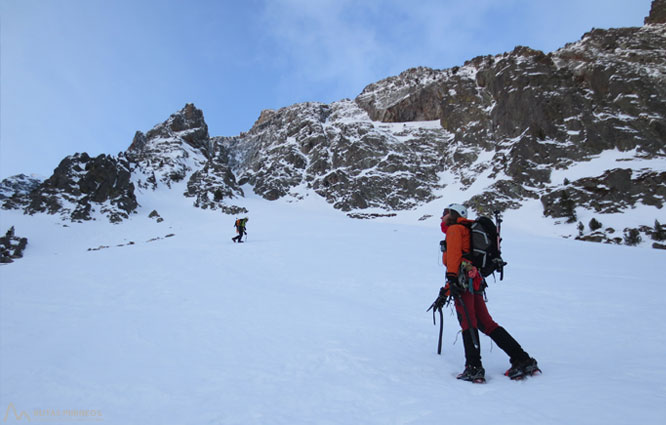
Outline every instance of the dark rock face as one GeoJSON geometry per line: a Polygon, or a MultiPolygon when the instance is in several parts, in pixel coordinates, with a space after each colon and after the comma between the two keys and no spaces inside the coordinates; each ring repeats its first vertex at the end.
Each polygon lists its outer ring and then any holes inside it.
{"type": "Polygon", "coordinates": [[[666,23],[666,0],[653,0],[649,16],[645,18],[644,23],[647,24],[662,24],[666,23]]]}
{"type": "Polygon", "coordinates": [[[448,86],[441,83],[454,71],[446,71],[436,70],[425,67],[420,67],[407,70],[395,77],[390,77],[377,83],[368,85],[354,101],[365,110],[373,121],[394,122],[419,121],[427,121],[439,119],[442,112],[442,99],[446,97],[448,86]]]}
{"type": "Polygon", "coordinates": [[[97,209],[109,218],[110,222],[118,222],[127,217],[135,210],[138,205],[134,191],[134,186],[130,179],[129,162],[123,156],[115,157],[104,155],[93,158],[84,153],[67,157],[63,159],[50,178],[45,181],[29,194],[29,203],[25,209],[26,213],[46,212],[52,214],[59,213],[69,217],[73,220],[90,220],[92,212],[97,209]]]}
{"type": "Polygon", "coordinates": [[[440,186],[435,166],[445,154],[444,146],[438,146],[436,140],[446,138],[446,133],[437,125],[426,128],[411,126],[374,124],[353,101],[344,100],[330,105],[315,103],[300,104],[274,111],[269,118],[258,123],[245,136],[224,141],[228,149],[237,153],[232,165],[240,183],[248,183],[254,186],[254,191],[267,199],[273,200],[285,196],[299,197],[299,187],[312,190],[343,211],[372,208],[405,209],[434,198],[431,190],[440,186]]]}
{"type": "Polygon", "coordinates": [[[618,169],[609,170],[597,177],[587,177],[574,181],[565,187],[549,193],[541,198],[545,215],[553,217],[567,217],[566,207],[562,201],[563,197],[572,201],[576,205],[604,214],[618,213],[634,207],[639,203],[655,206],[661,209],[666,201],[666,172],[660,172],[645,170],[618,169]]]}

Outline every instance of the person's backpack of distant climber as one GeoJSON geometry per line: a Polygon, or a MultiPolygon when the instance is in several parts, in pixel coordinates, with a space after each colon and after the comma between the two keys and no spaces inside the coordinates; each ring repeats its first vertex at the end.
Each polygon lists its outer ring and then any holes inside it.
{"type": "MultiPolygon", "coordinates": [[[[501,257],[499,232],[498,227],[489,217],[481,216],[469,224],[471,249],[470,253],[465,255],[480,272],[483,277],[487,277],[497,271],[500,273],[500,280],[503,280],[503,268],[507,264],[501,257]]],[[[498,225],[502,220],[497,215],[498,225]]]]}

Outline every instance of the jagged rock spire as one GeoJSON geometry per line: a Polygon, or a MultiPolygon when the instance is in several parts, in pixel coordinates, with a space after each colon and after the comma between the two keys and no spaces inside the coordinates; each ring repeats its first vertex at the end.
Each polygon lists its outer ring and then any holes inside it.
{"type": "Polygon", "coordinates": [[[145,134],[138,130],[128,151],[136,153],[140,152],[146,147],[146,143],[152,139],[163,138],[163,139],[176,137],[180,138],[193,147],[199,149],[207,147],[207,143],[209,139],[208,127],[204,118],[203,112],[192,103],[188,103],[179,111],[173,114],[164,122],[157,125],[145,134]]]}

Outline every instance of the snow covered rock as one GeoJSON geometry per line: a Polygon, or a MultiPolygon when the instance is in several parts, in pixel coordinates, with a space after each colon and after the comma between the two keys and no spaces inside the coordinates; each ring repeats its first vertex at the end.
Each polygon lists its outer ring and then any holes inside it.
{"type": "Polygon", "coordinates": [[[29,193],[40,185],[42,179],[36,177],[23,174],[19,174],[5,179],[0,182],[0,201],[3,209],[18,209],[26,205],[29,193]]]}
{"type": "Polygon", "coordinates": [[[14,227],[12,226],[3,237],[0,237],[0,263],[11,263],[14,259],[23,258],[23,253],[28,243],[28,238],[16,236],[14,227]]]}
{"type": "Polygon", "coordinates": [[[635,170],[618,168],[606,171],[602,176],[582,178],[568,184],[562,188],[542,197],[541,200],[544,205],[544,214],[553,217],[567,217],[567,209],[563,204],[562,199],[570,199],[576,205],[585,204],[598,213],[613,214],[635,207],[637,203],[654,206],[661,209],[666,201],[666,172],[656,172],[648,170],[635,170]]]}
{"type": "Polygon", "coordinates": [[[187,179],[187,189],[183,195],[195,198],[194,205],[203,208],[220,209],[224,211],[236,211],[243,208],[226,205],[224,200],[244,195],[228,165],[227,152],[219,145],[213,142],[209,136],[203,113],[192,104],[188,104],[180,111],[171,115],[169,119],[155,127],[145,134],[137,132],[131,145],[126,153],[133,164],[132,172],[139,189],[156,189],[161,185],[171,189],[173,184],[187,179]]]}
{"type": "MultiPolygon", "coordinates": [[[[491,152],[493,157],[468,179],[473,181],[486,169],[496,181],[471,201],[476,210],[519,206],[524,199],[541,197],[557,189],[551,180],[551,170],[567,168],[573,164],[588,161],[606,150],[635,151],[635,159],[666,158],[664,146],[666,139],[666,61],[666,28],[663,24],[642,27],[590,31],[580,40],[550,54],[519,46],[511,52],[495,56],[478,57],[450,70],[440,71],[417,68],[368,86],[355,101],[375,119],[392,122],[408,119],[412,116],[425,116],[437,110],[442,127],[453,135],[451,143],[469,151],[468,155],[456,155],[455,168],[470,168],[481,150],[491,152]],[[438,94],[439,108],[432,107],[438,94]]],[[[655,187],[646,187],[645,191],[652,192],[655,187]]]]}
{"type": "Polygon", "coordinates": [[[133,166],[133,171],[137,176],[137,183],[140,188],[157,188],[160,183],[170,188],[173,183],[181,181],[193,171],[203,166],[207,162],[209,134],[207,126],[203,118],[203,113],[191,104],[187,104],[182,110],[172,115],[164,122],[157,125],[145,134],[137,132],[132,143],[126,153],[133,166]]]}
{"type": "Polygon", "coordinates": [[[116,157],[104,155],[92,158],[85,153],[81,154],[77,153],[62,160],[54,171],[53,175],[42,183],[28,195],[28,204],[25,209],[26,213],[46,212],[52,214],[59,214],[74,221],[94,219],[93,213],[98,211],[107,217],[112,222],[118,222],[127,217],[135,210],[138,205],[131,180],[129,160],[123,155],[116,157]]]}
{"type": "Polygon", "coordinates": [[[249,183],[254,187],[254,191],[267,199],[275,199],[285,196],[300,197],[299,187],[310,189],[323,197],[336,208],[346,211],[370,208],[395,209],[408,209],[419,203],[434,199],[433,190],[439,187],[438,171],[443,169],[437,165],[446,154],[444,143],[450,135],[435,122],[391,125],[373,122],[363,110],[350,100],[342,100],[331,104],[309,103],[298,104],[263,114],[250,131],[238,137],[226,139],[222,142],[233,155],[230,162],[241,183],[249,183]]]}

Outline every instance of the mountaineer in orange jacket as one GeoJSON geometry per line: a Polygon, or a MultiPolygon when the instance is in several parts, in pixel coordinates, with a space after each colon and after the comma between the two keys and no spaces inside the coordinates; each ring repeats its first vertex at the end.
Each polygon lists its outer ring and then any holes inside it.
{"type": "Polygon", "coordinates": [[[488,312],[484,297],[486,281],[465,256],[471,251],[469,224],[474,221],[467,219],[467,209],[461,204],[451,204],[445,209],[441,218],[441,229],[446,235],[446,248],[443,254],[443,263],[446,267],[447,285],[440,290],[440,297],[454,296],[457,315],[462,331],[466,363],[464,371],[458,375],[457,379],[479,383],[485,382],[485,372],[481,362],[480,347],[475,346],[472,332],[478,341],[478,329],[487,334],[510,358],[511,366],[504,374],[512,379],[518,379],[540,372],[535,359],[531,358],[508,332],[494,321],[488,312]],[[465,308],[469,316],[469,324],[465,314],[465,308]]]}

